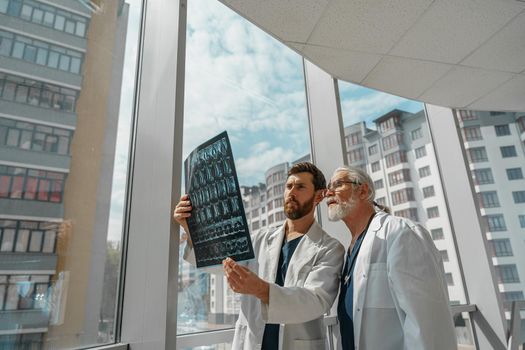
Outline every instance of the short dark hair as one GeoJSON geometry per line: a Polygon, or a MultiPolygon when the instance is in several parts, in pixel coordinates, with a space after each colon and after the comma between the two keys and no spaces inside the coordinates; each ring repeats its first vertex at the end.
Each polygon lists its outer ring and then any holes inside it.
{"type": "Polygon", "coordinates": [[[288,177],[295,174],[304,172],[312,174],[313,180],[314,189],[317,190],[326,189],[326,180],[324,174],[313,164],[309,162],[299,162],[301,163],[294,164],[289,170],[287,175],[288,177]]]}

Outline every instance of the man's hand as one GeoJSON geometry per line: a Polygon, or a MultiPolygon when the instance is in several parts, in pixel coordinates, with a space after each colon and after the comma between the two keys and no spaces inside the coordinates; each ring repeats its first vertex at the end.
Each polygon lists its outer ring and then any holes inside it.
{"type": "MultiPolygon", "coordinates": [[[[187,234],[189,230],[186,218],[190,217],[192,209],[191,203],[187,194],[184,194],[180,199],[179,203],[177,204],[173,214],[173,218],[182,226],[187,234]]],[[[191,244],[191,240],[188,235],[188,244],[192,245],[191,244]]]]}
{"type": "Polygon", "coordinates": [[[237,293],[253,295],[261,300],[265,304],[269,304],[269,284],[247,268],[238,264],[232,258],[228,258],[223,261],[224,271],[229,285],[232,290],[237,293]]]}

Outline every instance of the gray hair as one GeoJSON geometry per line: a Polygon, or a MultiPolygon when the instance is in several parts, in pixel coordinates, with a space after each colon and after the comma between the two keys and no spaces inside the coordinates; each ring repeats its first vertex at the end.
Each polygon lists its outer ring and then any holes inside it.
{"type": "Polygon", "coordinates": [[[342,172],[346,174],[347,178],[351,181],[355,181],[359,184],[368,184],[368,189],[367,200],[372,204],[381,210],[386,211],[384,212],[391,213],[389,208],[378,203],[374,201],[375,197],[375,190],[374,186],[373,181],[369,175],[365,171],[360,168],[351,166],[344,165],[336,169],[334,173],[342,172]]]}

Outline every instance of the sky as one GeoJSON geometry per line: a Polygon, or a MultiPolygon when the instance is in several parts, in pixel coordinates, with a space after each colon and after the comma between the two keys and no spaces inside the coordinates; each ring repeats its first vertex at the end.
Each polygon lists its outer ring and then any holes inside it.
{"type": "MultiPolygon", "coordinates": [[[[283,162],[290,162],[310,153],[309,132],[302,62],[301,56],[285,46],[216,0],[188,0],[187,22],[185,103],[183,141],[183,160],[198,145],[225,130],[229,133],[240,185],[253,185],[264,181],[264,173],[268,168],[283,162]]],[[[111,209],[109,235],[109,240],[120,240],[123,218],[129,147],[130,130],[135,84],[138,38],[141,14],[141,0],[127,0],[130,6],[116,152],[111,209]]],[[[344,82],[339,82],[343,119],[345,126],[361,121],[367,121],[369,127],[373,126],[370,121],[395,108],[415,113],[421,109],[423,104],[344,82]]]]}

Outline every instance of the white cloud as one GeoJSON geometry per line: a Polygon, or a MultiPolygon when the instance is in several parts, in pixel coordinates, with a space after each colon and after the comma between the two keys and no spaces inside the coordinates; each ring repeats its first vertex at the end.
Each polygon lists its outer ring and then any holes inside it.
{"type": "Polygon", "coordinates": [[[404,98],[379,92],[375,92],[356,99],[346,99],[341,101],[343,117],[345,121],[345,125],[353,124],[359,121],[367,120],[370,118],[376,118],[400,105],[402,103],[406,101],[404,98]]]}
{"type": "MultiPolygon", "coordinates": [[[[242,184],[256,184],[250,181],[253,177],[258,177],[271,167],[280,163],[286,162],[294,159],[294,153],[289,149],[285,149],[277,146],[276,148],[268,149],[262,152],[256,153],[252,153],[251,157],[237,159],[236,164],[237,171],[239,175],[239,182],[242,184]]],[[[260,178],[264,179],[264,175],[260,178]]]]}

